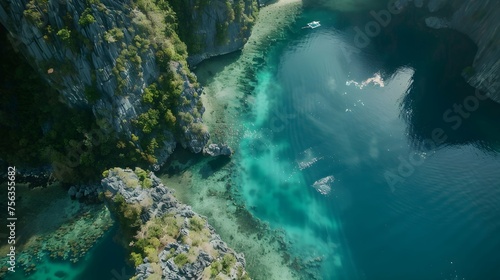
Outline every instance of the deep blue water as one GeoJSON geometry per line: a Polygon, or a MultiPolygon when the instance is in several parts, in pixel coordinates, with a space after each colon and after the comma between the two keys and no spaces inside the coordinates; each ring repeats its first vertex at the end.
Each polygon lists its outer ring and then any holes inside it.
{"type": "Polygon", "coordinates": [[[241,140],[235,160],[240,166],[239,181],[245,201],[254,214],[274,227],[283,228],[293,242],[296,253],[304,258],[322,257],[321,276],[325,279],[500,279],[500,152],[499,105],[487,100],[480,100],[462,117],[454,111],[442,116],[456,104],[461,105],[477,93],[465,81],[460,74],[465,67],[471,65],[476,49],[473,43],[465,37],[454,31],[432,31],[401,18],[397,27],[389,26],[367,48],[357,49],[353,46],[352,27],[365,22],[362,16],[351,17],[322,10],[306,10],[287,32],[285,40],[275,43],[267,53],[266,61],[256,72],[256,86],[249,96],[252,112],[241,116],[248,132],[241,140]],[[312,20],[320,20],[323,26],[313,30],[300,28],[312,20]],[[384,83],[361,83],[378,75],[384,83]],[[336,178],[326,184],[314,183],[329,176],[336,178]],[[327,195],[316,190],[329,191],[327,195]]]}
{"type": "MultiPolygon", "coordinates": [[[[240,79],[251,109],[249,113],[242,112],[236,121],[245,131],[232,159],[237,166],[235,174],[242,198],[252,213],[275,228],[282,228],[291,242],[292,253],[301,258],[306,269],[320,259],[319,277],[326,279],[500,279],[500,130],[498,124],[500,105],[484,100],[464,118],[453,112],[444,119],[443,114],[476,94],[460,75],[463,69],[471,64],[476,49],[468,39],[453,31],[430,31],[402,17],[393,20],[399,24],[385,28],[368,47],[357,49],[353,44],[352,26],[361,26],[369,20],[368,13],[346,14],[311,9],[305,11],[278,41],[271,41],[263,63],[253,70],[254,77],[240,79]],[[300,28],[312,20],[320,20],[323,26],[313,30],[300,28]],[[431,143],[428,139],[445,139],[440,143],[431,143]],[[441,132],[438,137],[432,137],[436,130],[441,132]]],[[[107,233],[78,265],[46,260],[30,279],[56,279],[56,273],[70,279],[127,279],[133,272],[125,263],[126,253],[124,248],[113,241],[116,228],[107,233]]],[[[25,279],[20,273],[16,279],[25,279]]]]}

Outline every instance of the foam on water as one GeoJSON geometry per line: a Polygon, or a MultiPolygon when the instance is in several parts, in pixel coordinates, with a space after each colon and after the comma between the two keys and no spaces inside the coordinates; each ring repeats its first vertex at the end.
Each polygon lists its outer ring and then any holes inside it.
{"type": "Polygon", "coordinates": [[[311,186],[314,188],[320,193],[324,195],[328,195],[331,191],[331,186],[335,179],[333,175],[329,175],[314,182],[315,183],[311,186]]]}
{"type": "Polygon", "coordinates": [[[310,147],[299,154],[297,159],[296,161],[300,170],[303,170],[310,167],[317,162],[322,159],[324,158],[320,156],[316,156],[312,148],[310,147]]]}
{"type": "MultiPolygon", "coordinates": [[[[243,138],[240,143],[237,159],[240,174],[238,183],[243,194],[243,200],[256,216],[270,223],[273,228],[281,228],[292,245],[293,256],[299,258],[305,267],[315,265],[323,268],[322,272],[317,271],[312,273],[333,279],[343,274],[342,270],[348,261],[343,253],[340,226],[335,218],[331,216],[324,204],[325,202],[311,193],[304,177],[302,170],[313,165],[321,157],[314,156],[313,149],[306,149],[297,161],[287,156],[290,152],[290,145],[287,140],[280,137],[278,131],[273,133],[263,140],[259,138],[243,138]],[[326,235],[319,235],[318,232],[326,232],[326,235]]],[[[269,116],[270,112],[263,111],[262,108],[270,109],[276,108],[276,104],[267,104],[270,96],[281,96],[283,91],[272,91],[268,89],[255,91],[256,100],[265,100],[266,105],[255,111],[265,116],[269,116]]],[[[242,119],[257,133],[269,131],[268,122],[262,122],[262,116],[257,116],[253,119],[242,119]]],[[[258,84],[268,84],[270,79],[275,80],[274,76],[268,75],[259,75],[258,84]]],[[[331,183],[328,177],[323,185],[317,188],[324,193],[329,192],[327,185],[331,183]]],[[[255,108],[259,108],[259,104],[255,104],[255,108]]]]}

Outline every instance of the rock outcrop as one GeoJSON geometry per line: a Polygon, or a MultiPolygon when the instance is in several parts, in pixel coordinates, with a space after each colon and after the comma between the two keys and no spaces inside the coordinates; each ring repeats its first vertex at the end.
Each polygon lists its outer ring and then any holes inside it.
{"type": "Polygon", "coordinates": [[[128,217],[135,211],[140,210],[135,217],[139,220],[136,233],[134,233],[135,239],[131,242],[132,256],[136,265],[136,274],[133,279],[147,279],[153,275],[159,276],[163,279],[212,279],[216,277],[223,279],[250,279],[245,270],[245,260],[243,254],[238,254],[226,245],[207,222],[205,218],[192,211],[191,207],[181,203],[173,196],[173,192],[162,184],[161,180],[153,174],[137,168],[133,170],[129,169],[114,168],[106,172],[106,176],[101,183],[105,196],[124,227],[130,226],[122,222],[131,221],[128,217]]]}
{"type": "MultiPolygon", "coordinates": [[[[432,28],[452,28],[465,34],[474,41],[478,48],[477,53],[471,68],[464,72],[464,76],[471,85],[484,92],[489,93],[491,98],[497,102],[500,102],[500,23],[497,18],[500,13],[500,5],[495,1],[472,1],[450,0],[431,0],[427,2],[427,8],[430,15],[425,21],[428,26],[432,28]],[[452,11],[447,13],[447,16],[432,16],[443,11],[452,11]]],[[[420,6],[426,4],[422,1],[414,1],[414,6],[420,6]]]]}
{"type": "MultiPolygon", "coordinates": [[[[8,31],[13,45],[53,88],[57,88],[63,102],[71,107],[77,107],[91,110],[104,132],[123,135],[130,140],[137,136],[141,141],[132,141],[141,152],[147,149],[139,144],[144,139],[159,138],[158,145],[154,152],[159,167],[175,149],[177,143],[194,152],[201,152],[210,136],[201,119],[204,109],[200,99],[201,89],[187,68],[185,47],[173,29],[177,23],[175,18],[169,22],[172,9],[167,5],[161,9],[148,9],[144,2],[108,0],[94,1],[54,0],[18,0],[0,2],[0,22],[8,31]],[[144,102],[145,90],[154,83],[170,86],[165,79],[177,79],[173,88],[182,83],[178,100],[166,102],[160,106],[156,100],[144,102]],[[173,120],[178,122],[173,126],[165,124],[164,109],[166,103],[179,104],[178,108],[172,108],[173,120]],[[145,131],[136,123],[143,116],[143,124],[153,119],[154,126],[162,127],[152,132],[145,131]],[[164,65],[164,60],[169,60],[170,67],[164,65]],[[180,135],[173,131],[181,131],[180,135]]],[[[253,1],[225,2],[216,1],[196,10],[199,1],[190,1],[185,8],[194,11],[194,18],[189,18],[186,24],[179,22],[179,30],[185,30],[184,26],[196,26],[199,42],[202,46],[196,60],[234,51],[242,47],[250,33],[253,9],[253,1]],[[228,9],[242,12],[231,16],[228,9]],[[217,35],[215,22],[222,24],[217,35]],[[218,35],[221,39],[219,43],[214,43],[218,35]]],[[[178,90],[165,89],[166,93],[178,90]]]]}
{"type": "Polygon", "coordinates": [[[233,152],[229,146],[225,144],[210,144],[204,148],[203,151],[204,154],[215,157],[218,156],[231,156],[233,152]]]}
{"type": "MultiPolygon", "coordinates": [[[[16,183],[21,183],[28,184],[29,188],[38,187],[47,187],[56,181],[52,174],[52,168],[49,166],[42,166],[44,167],[32,168],[26,168],[16,169],[16,183]]],[[[7,166],[1,170],[4,172],[0,172],[0,177],[7,179],[7,166]]],[[[0,167],[4,164],[0,163],[0,167]]]]}
{"type": "Polygon", "coordinates": [[[195,87],[190,83],[186,73],[181,64],[174,62],[171,66],[178,75],[181,76],[184,81],[183,90],[180,97],[181,101],[177,107],[179,119],[178,123],[182,133],[179,140],[183,148],[188,149],[192,152],[197,153],[201,152],[203,148],[208,142],[210,135],[207,128],[203,123],[201,118],[205,110],[205,109],[201,102],[200,97],[203,93],[203,89],[199,87],[195,87]]]}
{"type": "Polygon", "coordinates": [[[179,18],[180,24],[179,30],[181,38],[187,45],[190,54],[188,60],[189,64],[193,66],[208,58],[233,52],[237,50],[242,49],[248,38],[257,15],[258,7],[258,0],[216,0],[212,1],[202,0],[188,0],[186,1],[173,1],[172,5],[179,18]]]}
{"type": "Polygon", "coordinates": [[[71,198],[82,199],[92,200],[97,199],[98,193],[100,189],[100,185],[96,184],[78,184],[80,185],[75,185],[71,186],[68,190],[68,194],[71,198]]]}

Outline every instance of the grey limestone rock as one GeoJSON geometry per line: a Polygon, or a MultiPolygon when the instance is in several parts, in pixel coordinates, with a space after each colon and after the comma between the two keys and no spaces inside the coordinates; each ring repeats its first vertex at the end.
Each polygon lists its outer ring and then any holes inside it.
{"type": "Polygon", "coordinates": [[[218,156],[231,156],[233,152],[229,146],[225,144],[210,144],[204,148],[203,151],[204,154],[215,157],[218,156]]]}
{"type": "MultiPolygon", "coordinates": [[[[208,223],[204,223],[204,234],[207,234],[208,239],[203,246],[198,247],[199,253],[195,260],[180,266],[176,265],[174,258],[180,254],[188,255],[195,243],[191,245],[183,243],[182,239],[190,237],[190,223],[188,220],[194,218],[202,219],[202,217],[195,213],[190,206],[185,205],[177,201],[173,195],[173,192],[162,184],[160,179],[155,176],[152,172],[147,175],[152,180],[153,184],[150,188],[144,188],[140,187],[137,175],[130,169],[113,168],[108,171],[107,176],[101,182],[102,190],[111,192],[113,195],[120,194],[124,197],[126,202],[131,203],[138,203],[142,205],[148,205],[142,220],[144,223],[149,221],[154,217],[161,217],[166,214],[168,214],[185,219],[179,228],[180,233],[178,239],[167,244],[158,254],[159,263],[162,273],[162,279],[173,279],[178,280],[197,279],[201,279],[204,271],[208,267],[216,260],[220,261],[223,256],[227,254],[235,256],[236,262],[227,274],[231,279],[235,279],[237,267],[245,267],[245,260],[243,254],[238,254],[226,244],[208,223]],[[207,253],[215,251],[217,252],[214,256],[207,253]],[[208,251],[204,251],[207,246],[213,248],[208,251]],[[135,185],[131,185],[131,182],[135,182],[135,185]],[[147,204],[148,200],[152,202],[147,204]]],[[[136,267],[136,275],[138,279],[146,279],[153,273],[151,263],[149,259],[145,258],[142,264],[136,267]]]]}
{"type": "MultiPolygon", "coordinates": [[[[208,5],[189,11],[191,20],[190,24],[194,27],[192,31],[192,36],[196,37],[200,48],[197,52],[191,54],[188,58],[188,63],[193,66],[208,58],[233,52],[242,49],[250,35],[251,29],[258,6],[258,0],[243,0],[238,2],[237,0],[214,0],[208,5]],[[243,6],[240,14],[238,4],[242,4],[243,6]],[[228,11],[228,4],[232,11],[228,11]]],[[[192,7],[195,2],[194,0],[186,0],[192,7]]]]}
{"type": "MultiPolygon", "coordinates": [[[[149,107],[143,104],[142,97],[145,88],[157,80],[160,74],[153,43],[137,51],[136,37],[144,36],[141,23],[146,16],[137,9],[132,9],[132,5],[116,0],[102,0],[90,5],[88,1],[60,0],[36,1],[34,8],[29,8],[33,1],[27,0],[3,1],[0,5],[0,23],[6,27],[15,49],[21,52],[32,65],[50,85],[58,90],[65,104],[71,107],[85,108],[93,112],[102,130],[106,133],[118,133],[132,139],[132,133],[142,138],[143,132],[132,123],[140,115],[148,111],[149,107]],[[81,17],[86,11],[93,16],[94,22],[87,24],[78,23],[81,17]],[[57,34],[63,30],[69,30],[71,41],[65,40],[57,34]],[[132,53],[138,57],[133,61],[123,54],[129,52],[131,47],[136,48],[132,53]],[[83,38],[77,43],[70,43],[74,38],[83,38]]],[[[204,109],[200,102],[201,88],[190,83],[187,74],[183,73],[184,89],[180,97],[189,100],[189,105],[179,108],[179,112],[186,113],[195,116],[194,124],[182,122],[180,127],[186,127],[180,140],[175,138],[173,131],[166,129],[159,131],[165,139],[155,153],[158,168],[162,166],[176,147],[178,141],[184,147],[194,152],[201,152],[210,136],[201,119],[204,109]]],[[[228,44],[222,53],[234,50],[242,46],[240,41],[237,45],[228,44]]],[[[238,30],[239,26],[230,27],[232,37],[238,30]]],[[[180,63],[173,62],[175,70],[181,71],[180,63]]],[[[217,8],[210,8],[207,12],[218,12],[217,8]]],[[[209,14],[203,15],[210,19],[214,17],[209,14]]]]}

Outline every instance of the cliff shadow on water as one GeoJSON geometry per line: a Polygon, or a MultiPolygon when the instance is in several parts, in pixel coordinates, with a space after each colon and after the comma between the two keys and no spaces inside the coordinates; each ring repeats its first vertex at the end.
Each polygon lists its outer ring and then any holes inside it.
{"type": "MultiPolygon", "coordinates": [[[[410,141],[417,148],[432,140],[437,146],[444,145],[459,145],[472,144],[484,150],[498,150],[500,146],[500,129],[497,124],[500,114],[500,104],[488,98],[487,93],[476,89],[467,83],[466,78],[473,74],[474,68],[472,66],[478,49],[475,43],[467,36],[457,31],[450,29],[432,29],[426,26],[421,19],[426,16],[422,11],[409,9],[403,13],[393,17],[389,25],[381,28],[380,34],[372,38],[368,48],[371,56],[380,57],[374,62],[379,64],[384,80],[392,78],[401,68],[411,68],[414,72],[410,85],[405,95],[401,98],[400,113],[402,118],[406,121],[408,126],[407,130],[410,141]]],[[[353,26],[364,26],[369,20],[362,21],[360,17],[352,17],[358,22],[353,26]]]]}
{"type": "Polygon", "coordinates": [[[202,166],[198,172],[202,179],[206,179],[224,167],[231,162],[231,158],[226,156],[214,157],[210,157],[199,154],[193,154],[189,151],[183,148],[177,148],[173,153],[166,163],[164,168],[160,169],[157,173],[169,177],[181,175],[185,172],[191,170],[194,166],[198,165],[202,166]]]}

